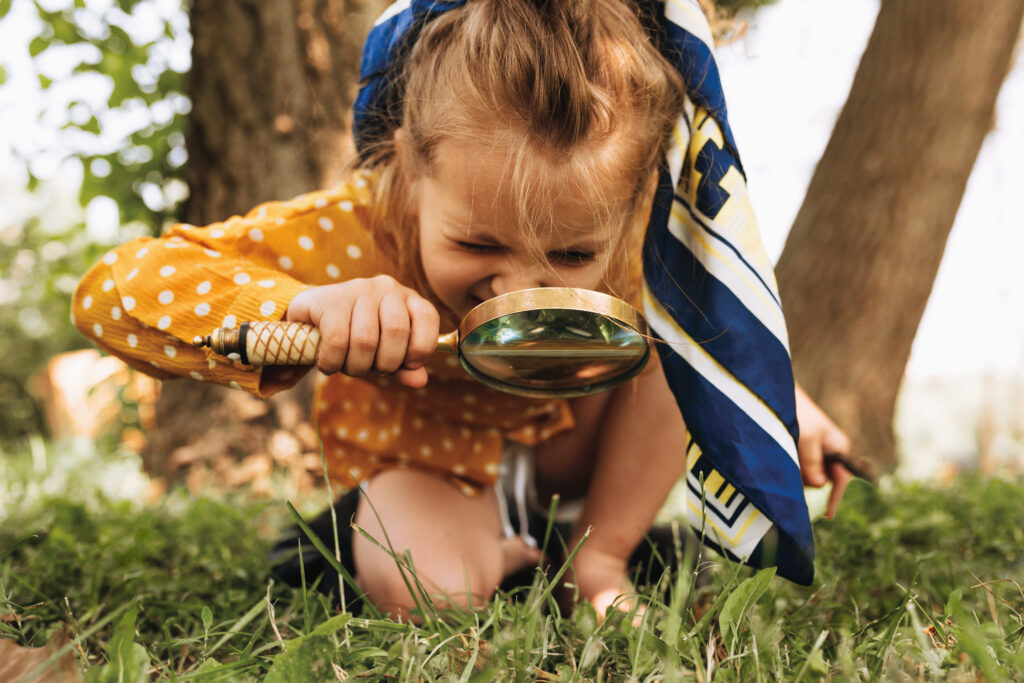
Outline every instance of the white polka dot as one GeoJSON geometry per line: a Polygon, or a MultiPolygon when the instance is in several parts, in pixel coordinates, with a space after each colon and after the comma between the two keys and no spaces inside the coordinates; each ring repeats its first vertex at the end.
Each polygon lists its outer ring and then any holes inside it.
{"type": "Polygon", "coordinates": [[[111,310],[111,316],[114,321],[120,320],[122,314],[121,310],[118,306],[114,306],[111,310]]]}
{"type": "Polygon", "coordinates": [[[275,224],[279,225],[283,225],[285,222],[284,218],[280,217],[279,217],[275,220],[275,224]]]}
{"type": "Polygon", "coordinates": [[[352,211],[353,207],[352,201],[348,200],[344,200],[338,203],[338,207],[343,211],[348,212],[352,211]]]}
{"type": "Polygon", "coordinates": [[[466,427],[462,427],[460,430],[460,435],[462,438],[467,440],[471,438],[471,433],[470,429],[466,427]]]}
{"type": "Polygon", "coordinates": [[[227,354],[227,358],[230,360],[238,362],[242,359],[239,353],[235,352],[227,354]]]}
{"type": "Polygon", "coordinates": [[[474,441],[472,448],[474,454],[477,454],[483,451],[483,444],[479,441],[474,441]]]}
{"type": "Polygon", "coordinates": [[[259,287],[268,289],[276,286],[276,282],[271,279],[265,279],[267,280],[262,280],[257,283],[259,287]]]}
{"type": "Polygon", "coordinates": [[[248,233],[249,239],[254,242],[262,242],[264,238],[262,231],[257,228],[252,228],[248,233]]]}
{"type": "Polygon", "coordinates": [[[392,428],[392,433],[394,436],[398,436],[401,432],[401,427],[399,424],[395,424],[392,428]]]}
{"type": "Polygon", "coordinates": [[[369,430],[364,428],[359,430],[356,435],[356,439],[361,442],[367,441],[369,437],[369,430]]]}
{"type": "Polygon", "coordinates": [[[430,458],[433,454],[432,449],[429,445],[422,445],[420,448],[420,453],[422,457],[426,458],[430,458]]]}
{"type": "Polygon", "coordinates": [[[108,265],[114,264],[118,260],[118,255],[114,252],[108,252],[103,258],[103,262],[108,265]]]}
{"type": "Polygon", "coordinates": [[[314,245],[312,239],[309,237],[304,235],[300,236],[298,241],[299,245],[302,249],[307,251],[312,250],[314,245]]]}
{"type": "Polygon", "coordinates": [[[176,243],[180,243],[184,242],[184,241],[183,237],[176,235],[172,237],[171,236],[170,241],[176,243]]]}
{"type": "Polygon", "coordinates": [[[209,281],[204,281],[199,283],[196,289],[196,292],[201,295],[205,295],[211,290],[212,286],[209,281]]]}
{"type": "Polygon", "coordinates": [[[158,329],[164,330],[168,328],[171,324],[172,320],[170,316],[165,315],[159,319],[157,325],[158,329]]]}
{"type": "Polygon", "coordinates": [[[160,369],[161,367],[156,361],[152,361],[151,359],[150,364],[155,368],[160,369]]]}
{"type": "Polygon", "coordinates": [[[338,279],[340,276],[340,271],[338,267],[334,264],[327,264],[326,271],[329,277],[333,279],[338,279]]]}
{"type": "Polygon", "coordinates": [[[231,381],[229,386],[234,389],[239,390],[241,389],[240,385],[235,381],[231,381]]]}
{"type": "Polygon", "coordinates": [[[130,348],[136,348],[138,341],[136,334],[127,334],[127,342],[130,348]]]}
{"type": "Polygon", "coordinates": [[[227,315],[222,322],[222,327],[233,329],[236,327],[237,323],[236,317],[233,315],[227,315]]]}
{"type": "Polygon", "coordinates": [[[287,256],[281,256],[278,260],[279,265],[285,270],[289,270],[293,267],[293,263],[291,259],[287,256]]]}
{"type": "Polygon", "coordinates": [[[326,206],[327,204],[326,199],[325,199],[321,197],[316,200],[314,204],[315,208],[322,208],[326,206]]]}
{"type": "Polygon", "coordinates": [[[106,279],[102,285],[102,291],[107,292],[113,289],[115,282],[111,279],[106,279]]]}
{"type": "Polygon", "coordinates": [[[211,309],[209,304],[205,302],[202,302],[196,306],[194,310],[195,314],[199,316],[205,316],[209,314],[211,309]]]}
{"type": "Polygon", "coordinates": [[[246,273],[239,273],[234,276],[233,280],[235,284],[240,285],[245,285],[251,281],[251,276],[246,273]]]}
{"type": "Polygon", "coordinates": [[[362,476],[362,472],[361,468],[357,467],[352,467],[349,471],[350,476],[354,479],[358,480],[362,476]]]}
{"type": "Polygon", "coordinates": [[[190,371],[190,376],[194,379],[198,381],[204,381],[204,379],[203,375],[196,371],[190,371]]]}
{"type": "Polygon", "coordinates": [[[219,258],[222,254],[218,251],[210,249],[203,249],[206,255],[212,258],[219,258]]]}
{"type": "Polygon", "coordinates": [[[220,239],[219,238],[223,237],[225,233],[223,229],[218,228],[212,229],[209,233],[211,237],[220,239]]]}
{"type": "Polygon", "coordinates": [[[379,431],[378,436],[378,441],[382,441],[382,442],[387,440],[389,434],[388,430],[384,429],[383,429],[379,431]]]}
{"type": "Polygon", "coordinates": [[[172,303],[174,299],[174,295],[173,291],[169,290],[162,290],[158,295],[158,299],[159,303],[166,305],[172,303]]]}
{"type": "Polygon", "coordinates": [[[452,451],[454,447],[454,444],[451,439],[446,437],[442,441],[442,445],[445,451],[452,451]]]}
{"type": "Polygon", "coordinates": [[[346,252],[348,256],[352,259],[359,259],[362,254],[360,247],[354,244],[352,244],[347,247],[346,252]]]}
{"type": "Polygon", "coordinates": [[[358,177],[355,182],[356,187],[360,188],[364,188],[367,184],[366,180],[362,177],[358,177]]]}
{"type": "Polygon", "coordinates": [[[272,301],[266,301],[261,305],[259,310],[261,314],[265,316],[269,316],[273,314],[276,308],[276,303],[272,301]]]}
{"type": "Polygon", "coordinates": [[[99,323],[95,323],[93,326],[93,330],[96,336],[98,337],[102,337],[103,333],[103,331],[102,327],[99,323]]]}
{"type": "Polygon", "coordinates": [[[135,301],[133,297],[129,296],[124,296],[121,300],[123,307],[125,311],[131,311],[135,306],[135,301]]]}
{"type": "Polygon", "coordinates": [[[81,305],[83,309],[88,310],[91,306],[93,302],[91,295],[88,295],[83,298],[81,305]]]}
{"type": "Polygon", "coordinates": [[[499,471],[499,467],[498,463],[494,462],[488,462],[484,468],[486,473],[492,475],[497,475],[499,471]]]}
{"type": "Polygon", "coordinates": [[[451,469],[455,474],[460,475],[465,474],[466,470],[466,466],[462,463],[458,463],[451,469]]]}
{"type": "Polygon", "coordinates": [[[377,409],[380,413],[385,414],[389,411],[389,404],[384,401],[377,401],[376,406],[377,409]]]}
{"type": "Polygon", "coordinates": [[[145,256],[148,252],[148,247],[142,247],[136,252],[135,257],[140,259],[145,256]]]}
{"type": "Polygon", "coordinates": [[[176,270],[174,266],[170,265],[165,265],[159,269],[159,274],[164,277],[167,277],[173,274],[176,270]]]}
{"type": "Polygon", "coordinates": [[[174,346],[168,345],[164,345],[164,354],[170,358],[176,357],[177,350],[174,346]]]}
{"type": "Polygon", "coordinates": [[[345,400],[342,402],[342,406],[343,410],[347,411],[351,411],[353,407],[353,402],[349,400],[345,400]]]}
{"type": "Polygon", "coordinates": [[[336,433],[339,438],[346,438],[348,435],[348,428],[345,426],[341,426],[336,429],[336,433]]]}
{"type": "Polygon", "coordinates": [[[216,361],[212,358],[208,358],[208,368],[212,370],[217,366],[216,361]]]}
{"type": "Polygon", "coordinates": [[[318,223],[319,227],[328,233],[334,229],[334,225],[332,221],[327,216],[323,216],[319,218],[318,223]]]}
{"type": "Polygon", "coordinates": [[[126,280],[131,280],[138,275],[139,271],[140,270],[136,267],[131,270],[126,276],[126,280]]]}

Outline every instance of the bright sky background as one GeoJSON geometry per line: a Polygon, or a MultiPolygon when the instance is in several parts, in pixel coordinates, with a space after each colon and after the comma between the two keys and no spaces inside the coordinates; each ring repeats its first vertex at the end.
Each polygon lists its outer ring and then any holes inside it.
{"type": "MultiPolygon", "coordinates": [[[[877,13],[877,0],[783,0],[757,12],[747,39],[718,50],[730,111],[730,117],[748,176],[748,184],[769,253],[774,260],[781,253],[786,234],[799,209],[815,165],[824,150],[833,125],[844,102],[877,13]],[[794,143],[794,130],[804,131],[799,143],[794,143]]],[[[1021,213],[1010,210],[1010,197],[1024,192],[1024,54],[1021,50],[999,97],[996,128],[990,133],[980,153],[949,240],[940,272],[915,342],[907,372],[910,379],[946,374],[992,372],[999,375],[1024,376],[1024,281],[1019,263],[1024,244],[1021,213]]]]}
{"type": "MultiPolygon", "coordinates": [[[[734,129],[749,177],[749,187],[771,257],[777,258],[848,90],[877,12],[877,0],[783,0],[758,12],[747,39],[720,49],[719,55],[734,129]]],[[[939,277],[915,344],[907,373],[912,379],[950,373],[991,371],[1004,375],[1024,375],[1024,283],[1017,264],[1024,247],[1020,216],[1010,211],[1008,194],[1024,190],[1024,126],[1011,123],[1024,121],[1024,56],[1020,56],[1001,93],[996,129],[989,135],[976,166],[953,231],[939,277]]],[[[15,0],[13,10],[0,25],[0,62],[8,67],[8,83],[0,89],[0,231],[32,212],[46,214],[54,221],[65,220],[76,193],[74,172],[63,175],[49,157],[41,154],[32,164],[38,174],[56,174],[65,181],[64,202],[49,197],[27,198],[20,189],[25,181],[21,164],[10,153],[14,145],[45,148],[54,138],[33,116],[40,98],[69,97],[59,87],[44,96],[27,65],[27,41],[34,34],[31,2],[15,0]]],[[[117,236],[108,206],[96,205],[90,215],[90,233],[115,240],[117,236]]],[[[188,65],[188,41],[181,41],[165,59],[188,65]]],[[[164,16],[174,12],[177,0],[158,0],[149,11],[164,16]]],[[[93,83],[90,97],[105,97],[105,87],[93,83]]],[[[89,5],[110,5],[112,0],[89,0],[89,5]]],[[[63,66],[54,62],[47,70],[60,74],[63,66]]],[[[147,32],[144,14],[135,30],[147,32]]]]}

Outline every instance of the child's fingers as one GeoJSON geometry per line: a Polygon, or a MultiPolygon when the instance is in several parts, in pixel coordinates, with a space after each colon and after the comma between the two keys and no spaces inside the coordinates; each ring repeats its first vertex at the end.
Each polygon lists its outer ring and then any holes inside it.
{"type": "Polygon", "coordinates": [[[380,300],[375,296],[360,296],[356,300],[352,310],[351,326],[349,336],[349,346],[343,368],[345,374],[358,377],[366,374],[373,367],[380,342],[380,315],[379,310],[380,300]]]}
{"type": "Polygon", "coordinates": [[[827,504],[825,515],[826,519],[833,519],[837,511],[844,493],[849,483],[853,479],[853,474],[842,463],[837,460],[833,460],[828,463],[828,475],[832,482],[832,487],[827,504]]]}
{"type": "Polygon", "coordinates": [[[416,389],[424,387],[428,382],[428,374],[424,366],[413,370],[405,369],[399,369],[395,376],[404,385],[416,389]]]}
{"type": "Polygon", "coordinates": [[[798,445],[798,459],[804,484],[813,487],[822,487],[827,481],[824,470],[824,456],[821,439],[810,435],[801,435],[798,445]]]}
{"type": "Polygon", "coordinates": [[[392,373],[401,368],[406,356],[406,350],[409,342],[410,330],[410,316],[405,302],[406,296],[404,292],[395,291],[384,296],[380,303],[379,311],[380,339],[373,368],[379,372],[392,373]]]}
{"type": "Polygon", "coordinates": [[[405,301],[408,312],[411,326],[409,338],[409,342],[404,361],[404,368],[414,370],[422,366],[430,355],[435,351],[437,344],[440,324],[439,315],[435,307],[427,300],[415,293],[410,293],[405,301]]]}
{"type": "Polygon", "coordinates": [[[348,352],[352,308],[353,302],[351,298],[333,296],[324,288],[312,288],[301,293],[293,299],[286,312],[285,320],[311,323],[319,328],[321,339],[317,355],[317,368],[326,375],[340,371],[348,352]]]}

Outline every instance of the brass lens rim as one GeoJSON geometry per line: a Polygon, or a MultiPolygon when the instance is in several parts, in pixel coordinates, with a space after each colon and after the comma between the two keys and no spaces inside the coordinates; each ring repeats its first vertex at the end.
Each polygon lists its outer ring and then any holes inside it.
{"type": "Polygon", "coordinates": [[[648,336],[647,325],[640,313],[630,304],[613,296],[592,290],[566,287],[542,287],[514,291],[488,299],[472,309],[461,322],[458,329],[460,341],[480,326],[492,320],[512,314],[541,309],[552,309],[575,310],[600,314],[620,324],[630,327],[644,337],[648,336]]]}

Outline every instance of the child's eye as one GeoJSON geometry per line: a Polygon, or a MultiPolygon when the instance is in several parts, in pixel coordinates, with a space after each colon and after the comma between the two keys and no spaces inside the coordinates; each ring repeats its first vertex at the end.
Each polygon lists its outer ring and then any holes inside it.
{"type": "Polygon", "coordinates": [[[574,267],[580,267],[591,263],[596,260],[596,255],[592,252],[577,250],[572,250],[568,251],[551,252],[548,257],[552,263],[565,266],[574,267]]]}
{"type": "Polygon", "coordinates": [[[476,253],[494,253],[498,248],[496,245],[484,244],[462,241],[458,241],[457,243],[459,247],[465,250],[476,253]]]}

